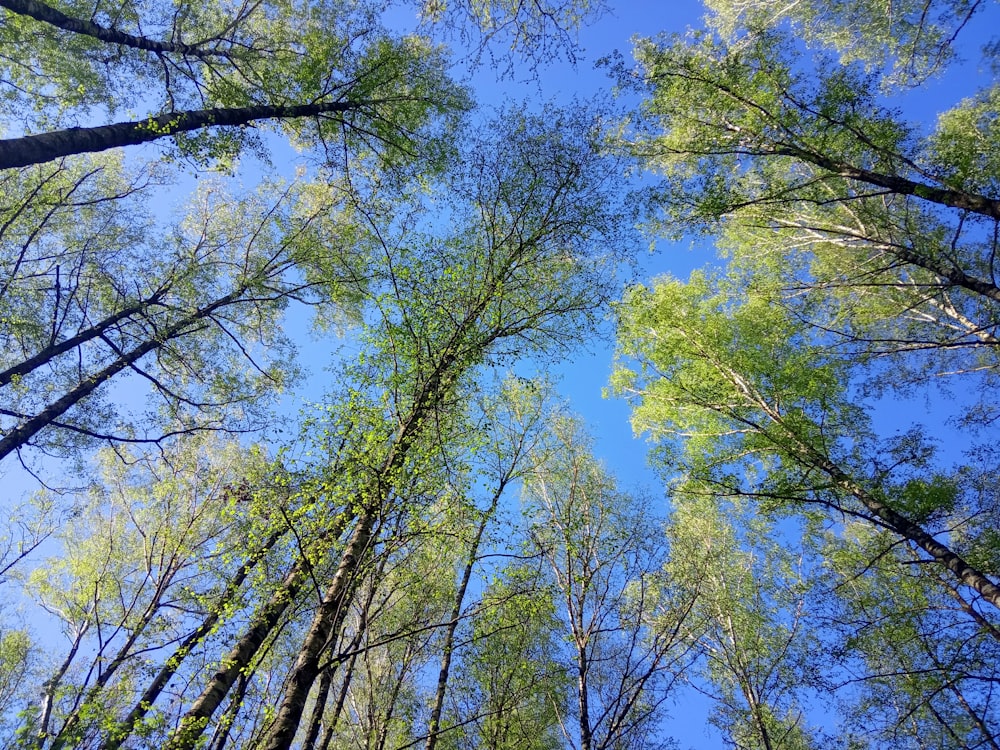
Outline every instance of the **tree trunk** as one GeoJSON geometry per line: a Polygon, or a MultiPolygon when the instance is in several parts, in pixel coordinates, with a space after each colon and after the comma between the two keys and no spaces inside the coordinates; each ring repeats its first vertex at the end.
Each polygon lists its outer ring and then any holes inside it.
{"type": "Polygon", "coordinates": [[[186,329],[208,317],[217,310],[238,300],[244,289],[238,289],[189,315],[170,326],[155,338],[151,338],[128,352],[122,354],[113,362],[84,380],[60,398],[51,403],[38,414],[12,430],[0,441],[0,460],[27,444],[36,434],[56,420],[71,408],[86,398],[105,382],[134,364],[147,354],[161,347],[167,342],[184,334],[186,329]]]}
{"type": "Polygon", "coordinates": [[[321,672],[320,682],[307,729],[306,735],[302,743],[302,750],[315,750],[316,743],[322,725],[322,721],[328,699],[333,677],[335,671],[334,664],[331,664],[321,672]]]}
{"type": "Polygon", "coordinates": [[[167,113],[141,120],[84,128],[73,128],[17,138],[0,140],[0,169],[14,168],[51,161],[61,157],[145,143],[176,134],[211,127],[231,127],[244,126],[259,120],[275,120],[305,118],[359,110],[376,102],[355,102],[335,101],[296,105],[259,105],[231,108],[217,108],[167,113]]]}
{"type": "MultiPolygon", "coordinates": [[[[273,631],[285,610],[290,606],[307,577],[308,566],[300,559],[292,567],[259,614],[253,620],[248,629],[222,661],[218,670],[181,720],[178,728],[165,746],[165,750],[189,750],[195,746],[213,714],[225,698],[235,681],[250,663],[268,637],[273,631]]],[[[125,736],[112,747],[120,747],[125,736]]]]}
{"type": "Polygon", "coordinates": [[[124,321],[133,315],[143,312],[158,302],[165,290],[160,290],[153,296],[124,308],[92,326],[63,341],[46,347],[32,356],[0,373],[0,386],[7,385],[17,378],[21,378],[53,360],[60,355],[80,346],[85,343],[99,337],[110,328],[124,321]]]}
{"type": "Polygon", "coordinates": [[[272,533],[258,550],[236,572],[230,581],[215,607],[189,636],[183,640],[168,659],[130,712],[123,721],[109,736],[101,747],[101,750],[117,750],[132,732],[135,726],[148,712],[191,650],[209,634],[218,622],[224,610],[235,597],[249,573],[287,532],[284,528],[272,533]]]}
{"type": "Polygon", "coordinates": [[[853,166],[812,150],[793,145],[778,145],[772,153],[797,158],[840,176],[886,189],[902,195],[912,195],[927,201],[969,212],[975,213],[994,219],[1000,219],[1000,201],[979,194],[932,186],[895,175],[881,173],[853,166]]]}
{"type": "Polygon", "coordinates": [[[465,597],[478,554],[478,550],[487,526],[495,513],[501,496],[507,484],[506,476],[494,494],[491,505],[481,521],[471,545],[462,577],[455,598],[450,620],[446,629],[434,702],[428,724],[428,732],[425,744],[425,750],[435,750],[448,683],[454,645],[454,638],[460,619],[465,597]]]}
{"type": "Polygon", "coordinates": [[[338,568],[309,629],[287,680],[285,693],[274,722],[263,745],[263,750],[283,750],[289,748],[298,728],[308,695],[319,672],[320,657],[343,623],[357,582],[357,573],[367,554],[377,516],[376,508],[369,508],[358,520],[354,531],[342,555],[338,568]]]}

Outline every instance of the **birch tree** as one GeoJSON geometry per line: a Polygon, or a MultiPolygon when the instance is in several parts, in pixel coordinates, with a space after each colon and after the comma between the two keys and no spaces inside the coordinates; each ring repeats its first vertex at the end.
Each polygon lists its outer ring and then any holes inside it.
{"type": "MultiPolygon", "coordinates": [[[[868,386],[885,390],[962,374],[989,382],[995,369],[996,290],[993,285],[997,212],[995,154],[989,134],[995,126],[995,94],[990,83],[941,114],[935,125],[909,123],[877,96],[881,73],[828,61],[817,37],[804,50],[783,27],[745,30],[740,42],[707,34],[641,41],[636,51],[643,69],[638,86],[649,94],[626,139],[651,170],[663,174],[663,183],[650,191],[651,209],[671,233],[704,232],[717,236],[720,247],[739,266],[783,276],[784,303],[870,363],[868,386]]],[[[969,406],[972,420],[991,412],[988,399],[969,406]]],[[[945,12],[945,4],[931,4],[928,19],[945,12]]],[[[807,3],[795,5],[804,13],[822,12],[807,3]]]]}
{"type": "MultiPolygon", "coordinates": [[[[401,235],[383,234],[381,280],[369,302],[372,317],[360,362],[343,373],[344,390],[334,393],[328,417],[315,425],[327,458],[320,472],[299,487],[291,554],[260,587],[257,605],[230,624],[214,628],[202,647],[220,649],[216,667],[204,666],[201,679],[189,679],[183,706],[170,706],[164,718],[170,728],[165,746],[189,747],[221,721],[258,728],[251,740],[280,748],[294,739],[316,681],[343,662],[328,650],[340,638],[364,577],[376,560],[375,552],[392,543],[397,530],[421,514],[422,487],[436,484],[443,447],[460,426],[466,379],[506,352],[548,351],[572,344],[576,329],[570,322],[588,320],[607,294],[592,249],[598,238],[617,236],[619,221],[605,192],[611,183],[610,166],[590,148],[591,125],[564,113],[555,134],[536,120],[515,119],[506,125],[503,151],[481,142],[452,182],[456,225],[467,229],[446,239],[416,232],[409,222],[400,222],[401,235]],[[269,690],[259,681],[281,674],[282,695],[276,698],[277,714],[243,701],[244,691],[269,690]]],[[[106,747],[118,747],[149,721],[150,701],[140,699],[103,740],[106,747]]],[[[199,645],[209,633],[199,627],[199,645]]]]}
{"type": "Polygon", "coordinates": [[[677,587],[660,575],[665,556],[663,534],[640,499],[619,490],[589,451],[588,441],[578,422],[561,414],[551,416],[546,453],[526,484],[531,549],[542,558],[569,645],[566,670],[573,683],[571,709],[559,720],[567,742],[584,750],[649,746],[662,741],[663,705],[669,700],[671,687],[691,662],[692,645],[680,637],[697,593],[677,587]]]}
{"type": "Polygon", "coordinates": [[[992,701],[975,663],[995,650],[997,587],[994,543],[979,523],[996,524],[996,505],[971,478],[993,472],[996,294],[993,288],[997,218],[993,81],[941,113],[935,123],[915,123],[885,103],[890,92],[905,107],[910,87],[954,62],[963,33],[984,19],[985,6],[938,3],[894,6],[892,15],[866,3],[767,7],[758,3],[721,3],[708,31],[639,41],[639,71],[618,71],[647,95],[641,110],[622,130],[622,141],[661,181],[647,192],[653,224],[674,237],[700,232],[715,239],[725,264],[692,274],[687,281],[665,277],[629,291],[620,310],[620,365],[613,386],[634,401],[633,424],[656,440],[659,460],[677,488],[721,504],[749,504],[764,524],[795,517],[802,543],[817,556],[807,575],[826,580],[831,599],[818,588],[804,596],[805,629],[830,634],[823,612],[836,611],[857,629],[836,627],[825,675],[849,706],[860,693],[864,708],[849,708],[842,720],[858,743],[885,741],[978,746],[994,741],[984,710],[992,701]],[[972,446],[963,456],[936,445],[958,423],[972,446]],[[920,413],[904,411],[915,396],[929,406],[920,413]]]}

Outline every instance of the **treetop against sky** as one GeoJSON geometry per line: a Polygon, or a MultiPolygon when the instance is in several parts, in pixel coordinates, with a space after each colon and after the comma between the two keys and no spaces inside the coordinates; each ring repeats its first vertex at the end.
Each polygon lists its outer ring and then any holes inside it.
{"type": "Polygon", "coordinates": [[[972,1],[628,4],[576,2],[372,3],[347,0],[120,4],[0,0],[0,466],[9,488],[0,542],[0,745],[31,748],[448,748],[616,750],[631,748],[999,748],[1000,496],[997,489],[1000,193],[995,5],[972,1]]]}

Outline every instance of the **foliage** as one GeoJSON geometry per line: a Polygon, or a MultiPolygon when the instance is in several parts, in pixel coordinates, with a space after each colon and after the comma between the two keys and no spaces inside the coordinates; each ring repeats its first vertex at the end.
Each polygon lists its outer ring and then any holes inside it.
{"type": "Polygon", "coordinates": [[[552,414],[537,465],[525,486],[531,550],[543,561],[548,584],[560,609],[565,639],[570,643],[566,671],[575,677],[575,694],[560,724],[569,744],[585,749],[657,747],[664,739],[657,736],[657,725],[672,687],[689,662],[690,647],[679,634],[689,628],[687,618],[697,594],[659,575],[665,558],[661,531],[641,499],[619,490],[590,452],[589,442],[578,421],[565,415],[552,414]]]}
{"type": "Polygon", "coordinates": [[[617,66],[620,89],[643,99],[625,119],[602,104],[531,108],[517,103],[491,117],[472,110],[471,71],[542,77],[547,61],[575,57],[575,30],[606,8],[592,1],[376,3],[363,0],[97,4],[0,0],[0,92],[5,114],[0,150],[0,462],[32,471],[47,489],[12,507],[0,541],[0,744],[31,748],[301,748],[607,750],[672,746],[669,711],[696,690],[724,744],[741,749],[996,747],[1000,497],[996,489],[997,255],[1000,215],[996,85],[991,82],[927,123],[907,121],[896,104],[959,60],[960,38],[993,11],[976,2],[776,4],[713,0],[704,30],[636,40],[637,69],[617,66]],[[668,275],[629,288],[614,309],[619,339],[612,390],[632,401],[634,427],[651,438],[670,502],[663,510],[639,490],[624,489],[601,461],[583,424],[556,401],[545,369],[603,332],[638,205],[655,235],[714,240],[722,261],[683,280],[668,275]],[[331,357],[322,392],[295,417],[283,399],[299,382],[296,346],[331,357]],[[925,425],[893,413],[918,398],[925,425]],[[643,187],[626,195],[622,176],[631,170],[643,187]],[[310,345],[291,331],[312,322],[310,345]]]}
{"type": "Polygon", "coordinates": [[[700,678],[697,685],[715,701],[711,720],[734,746],[795,749],[816,747],[806,700],[820,687],[816,680],[821,642],[813,621],[816,595],[820,593],[809,568],[815,563],[778,524],[769,523],[740,499],[723,499],[695,481],[676,487],[673,516],[667,530],[671,554],[666,570],[672,581],[684,581],[697,592],[684,636],[699,657],[686,676],[688,680],[700,678]]]}
{"type": "Polygon", "coordinates": [[[835,2],[796,2],[779,6],[753,0],[710,0],[706,4],[712,12],[709,22],[726,39],[757,32],[789,23],[797,37],[812,45],[833,48],[839,53],[841,64],[859,61],[869,68],[883,71],[883,85],[917,86],[939,73],[958,56],[957,37],[982,9],[982,3],[960,0],[932,3],[905,2],[888,4],[863,0],[839,0],[835,2]]]}
{"type": "Polygon", "coordinates": [[[823,742],[823,734],[794,719],[811,686],[835,688],[844,704],[841,732],[857,744],[970,747],[995,745],[988,663],[996,657],[997,588],[991,538],[971,529],[997,522],[995,501],[965,479],[992,472],[993,406],[988,394],[996,373],[994,264],[997,220],[992,144],[983,139],[995,118],[991,86],[940,116],[936,128],[924,132],[886,104],[884,92],[915,84],[952,58],[951,29],[960,29],[978,9],[939,3],[878,16],[874,5],[804,3],[779,10],[763,4],[716,3],[715,31],[638,41],[644,108],[622,131],[620,142],[663,179],[647,192],[654,223],[677,236],[696,231],[714,236],[726,262],[718,269],[694,272],[686,282],[668,276],[629,290],[619,309],[619,363],[612,386],[633,401],[633,424],[657,443],[657,460],[671,481],[677,508],[670,534],[684,540],[721,513],[749,518],[758,540],[723,535],[733,555],[787,556],[800,534],[803,566],[788,580],[788,563],[771,563],[753,577],[752,596],[725,597],[740,568],[753,570],[753,557],[729,563],[725,552],[702,573],[703,601],[720,602],[712,623],[752,623],[739,631],[744,644],[720,660],[714,644],[707,661],[730,739],[737,746],[779,746],[777,732],[795,747],[823,742]],[[916,394],[926,399],[928,425],[886,424],[874,414],[916,394]],[[983,445],[962,457],[935,445],[949,421],[979,432],[983,445]],[[782,658],[746,669],[759,653],[782,658]],[[832,61],[820,44],[838,48],[842,62],[832,61]],[[769,597],[788,591],[800,596],[777,603],[769,597]],[[939,387],[962,396],[941,401],[939,387]],[[766,706],[767,690],[784,705],[766,706]]]}

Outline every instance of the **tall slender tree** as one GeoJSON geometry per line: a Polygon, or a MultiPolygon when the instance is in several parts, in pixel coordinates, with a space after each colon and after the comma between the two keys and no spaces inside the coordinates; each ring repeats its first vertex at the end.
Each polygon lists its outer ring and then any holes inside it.
{"type": "MultiPolygon", "coordinates": [[[[557,352],[573,343],[609,293],[594,249],[622,226],[609,194],[614,167],[593,149],[591,123],[579,113],[552,114],[560,128],[521,116],[497,124],[504,146],[480,140],[450,179],[452,216],[463,231],[441,239],[437,219],[421,218],[420,196],[404,216],[384,216],[380,260],[375,261],[360,362],[344,369],[343,390],[332,393],[329,414],[308,423],[322,463],[286,474],[287,502],[265,513],[259,526],[219,572],[213,597],[188,611],[167,649],[153,648],[148,679],[119,684],[124,665],[83,682],[75,705],[52,702],[43,725],[32,731],[39,747],[63,746],[85,736],[95,746],[120,747],[143,737],[170,747],[186,747],[208,738],[217,747],[232,741],[287,746],[297,734],[318,681],[336,689],[337,670],[351,664],[358,689],[365,681],[357,671],[367,664],[369,684],[379,650],[402,649],[415,666],[428,658],[426,646],[450,625],[446,610],[399,619],[403,600],[391,593],[394,580],[422,546],[405,540],[424,524],[440,493],[456,447],[467,443],[464,397],[476,372],[516,351],[557,352]],[[377,620],[369,613],[355,619],[356,604],[369,598],[390,608],[377,620]],[[435,628],[395,625],[415,618],[439,620],[435,628]]],[[[237,509],[268,508],[262,489],[248,476],[231,481],[225,493],[237,509]]],[[[372,729],[387,742],[387,716],[402,717],[400,705],[389,703],[372,729]]],[[[149,591],[136,589],[134,612],[156,610],[149,591]]],[[[76,627],[79,643],[68,665],[83,658],[80,648],[97,626],[76,627]]],[[[394,675],[400,697],[410,693],[413,671],[394,675]]],[[[114,534],[95,538],[95,556],[114,545],[114,534]]],[[[106,654],[118,648],[103,629],[97,636],[106,654]]],[[[82,622],[95,622],[88,595],[85,603],[82,622]]],[[[59,684],[68,685],[70,667],[59,670],[59,684]]],[[[328,745],[336,740],[336,731],[321,738],[328,745]]]]}
{"type": "MultiPolygon", "coordinates": [[[[421,439],[430,425],[448,419],[442,412],[474,368],[514,343],[520,350],[561,344],[570,333],[567,323],[575,316],[591,313],[601,298],[601,284],[580,254],[591,240],[616,226],[608,206],[597,203],[603,190],[602,160],[590,150],[588,125],[562,117],[553,136],[536,121],[518,118],[503,130],[506,137],[500,153],[496,144],[484,144],[470,157],[471,171],[459,177],[459,190],[472,198],[470,231],[440,245],[432,242],[420,251],[388,249],[394,293],[379,300],[384,328],[380,371],[387,373],[392,431],[382,445],[383,455],[366,463],[373,468],[369,482],[357,489],[357,519],[290,671],[283,699],[262,746],[275,749],[288,747],[296,734],[306,699],[318,675],[318,667],[324,644],[339,631],[356,586],[356,573],[375,540],[375,523],[393,507],[392,478],[421,454],[421,439]]],[[[187,745],[186,725],[180,729],[178,748],[187,745]]]]}
{"type": "Polygon", "coordinates": [[[578,422],[562,414],[549,417],[547,451],[526,484],[532,550],[544,560],[570,649],[568,673],[573,677],[573,709],[560,720],[567,742],[584,750],[654,746],[665,739],[657,735],[664,703],[669,699],[671,687],[691,662],[692,644],[681,637],[697,592],[673,585],[659,574],[666,558],[663,533],[640,499],[619,490],[594,457],[578,422]]]}

